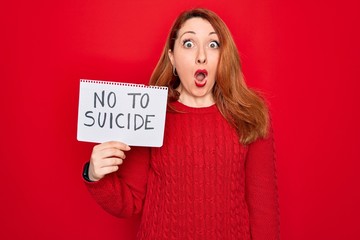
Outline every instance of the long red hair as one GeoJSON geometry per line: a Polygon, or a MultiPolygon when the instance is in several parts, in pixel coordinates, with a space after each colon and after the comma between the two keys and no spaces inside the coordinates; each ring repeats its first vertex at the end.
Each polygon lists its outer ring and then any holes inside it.
{"type": "Polygon", "coordinates": [[[227,121],[234,126],[239,136],[241,144],[249,144],[257,139],[266,137],[268,131],[269,119],[268,109],[263,98],[257,93],[247,87],[242,73],[240,59],[236,45],[228,28],[219,16],[213,12],[206,9],[198,8],[181,13],[174,23],[170,31],[165,45],[160,58],[154,70],[150,79],[150,85],[165,86],[169,87],[168,104],[179,99],[179,93],[176,89],[180,83],[179,77],[174,75],[172,71],[172,66],[168,54],[169,50],[173,51],[174,46],[179,30],[188,19],[198,17],[207,20],[212,26],[219,37],[220,47],[220,54],[216,76],[216,82],[213,89],[213,94],[215,102],[218,108],[227,121]]]}

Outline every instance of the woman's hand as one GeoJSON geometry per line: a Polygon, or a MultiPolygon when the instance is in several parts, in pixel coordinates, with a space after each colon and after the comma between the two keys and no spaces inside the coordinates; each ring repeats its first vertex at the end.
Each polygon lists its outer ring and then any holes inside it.
{"type": "Polygon", "coordinates": [[[124,143],[115,141],[110,141],[94,146],[91,156],[90,160],[88,176],[91,181],[97,181],[101,179],[106,175],[113,172],[117,171],[119,169],[119,165],[121,165],[126,157],[124,151],[129,151],[130,147],[124,143]]]}

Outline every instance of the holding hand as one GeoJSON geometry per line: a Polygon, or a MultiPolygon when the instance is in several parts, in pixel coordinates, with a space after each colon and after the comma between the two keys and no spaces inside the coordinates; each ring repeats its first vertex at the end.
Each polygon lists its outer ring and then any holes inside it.
{"type": "Polygon", "coordinates": [[[130,147],[124,143],[115,141],[106,142],[101,144],[96,145],[93,149],[90,160],[88,176],[91,181],[97,181],[101,179],[106,175],[113,172],[117,171],[119,169],[119,165],[121,165],[126,157],[124,151],[129,151],[130,147]]]}

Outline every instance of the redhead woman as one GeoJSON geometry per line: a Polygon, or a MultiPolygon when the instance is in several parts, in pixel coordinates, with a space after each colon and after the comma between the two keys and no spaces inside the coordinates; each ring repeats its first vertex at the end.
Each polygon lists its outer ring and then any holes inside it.
{"type": "Polygon", "coordinates": [[[182,13],[176,20],[171,29],[159,61],[150,79],[150,85],[165,86],[169,88],[168,103],[163,146],[159,148],[132,147],[120,142],[107,142],[97,145],[93,149],[90,162],[85,164],[83,176],[87,187],[95,200],[108,212],[118,217],[129,217],[135,214],[142,214],[137,239],[210,239],[248,240],[279,239],[279,210],[273,136],[267,107],[263,99],[255,92],[247,87],[242,74],[238,52],[230,32],[224,22],[213,12],[206,9],[194,9],[182,13]]]}

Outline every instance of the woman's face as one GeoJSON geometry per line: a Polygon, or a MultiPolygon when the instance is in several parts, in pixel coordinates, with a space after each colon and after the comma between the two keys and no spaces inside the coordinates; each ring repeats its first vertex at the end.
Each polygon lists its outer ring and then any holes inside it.
{"type": "Polygon", "coordinates": [[[169,57],[180,79],[180,84],[177,89],[180,93],[179,101],[183,102],[186,105],[194,107],[203,107],[212,105],[214,102],[212,93],[212,89],[215,83],[215,79],[220,53],[218,36],[211,24],[208,21],[198,17],[188,19],[178,31],[178,37],[175,41],[174,50],[169,52],[169,57]]]}

